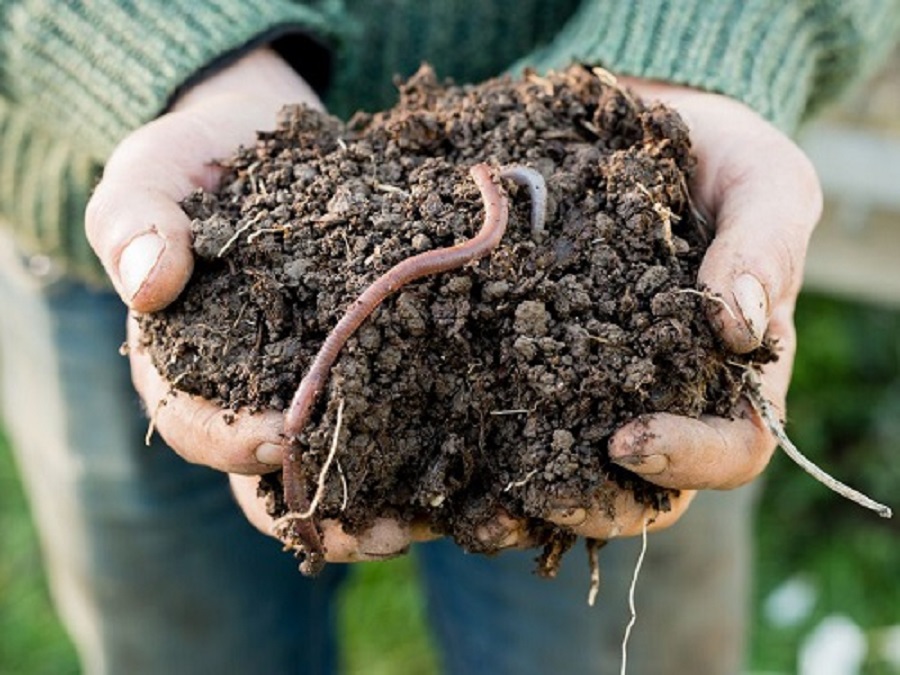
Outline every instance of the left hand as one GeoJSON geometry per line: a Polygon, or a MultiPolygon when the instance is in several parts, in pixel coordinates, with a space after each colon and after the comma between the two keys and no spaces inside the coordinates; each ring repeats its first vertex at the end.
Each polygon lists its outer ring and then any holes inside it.
{"type": "MultiPolygon", "coordinates": [[[[745,105],[726,97],[666,84],[632,79],[622,82],[647,100],[660,100],[678,110],[689,126],[699,169],[691,188],[698,206],[715,226],[715,236],[698,273],[698,284],[724,300],[731,312],[718,305],[711,307],[710,321],[726,345],[739,354],[756,348],[766,334],[775,340],[779,359],[763,368],[761,394],[783,413],[796,345],[793,312],[800,288],[808,241],[821,213],[822,196],[815,170],[801,150],[788,138],[745,105]]],[[[731,489],[751,481],[766,467],[776,443],[754,409],[745,402],[732,420],[713,417],[689,419],[666,414],[649,415],[620,428],[609,445],[613,461],[656,484],[677,489],[731,489]]]]}

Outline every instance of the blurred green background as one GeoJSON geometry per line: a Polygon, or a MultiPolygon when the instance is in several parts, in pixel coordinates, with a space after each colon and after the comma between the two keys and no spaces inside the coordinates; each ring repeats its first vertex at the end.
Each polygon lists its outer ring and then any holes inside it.
{"type": "MultiPolygon", "coordinates": [[[[826,638],[833,648],[860,650],[861,672],[870,675],[900,674],[900,519],[882,519],[833,495],[778,453],[767,472],[757,527],[758,548],[754,632],[749,673],[799,673],[798,653],[828,626],[837,631],[826,638]]],[[[900,501],[900,313],[807,294],[798,305],[797,323],[801,347],[790,397],[789,432],[796,444],[810,457],[844,481],[897,509],[900,501]]],[[[0,675],[62,675],[79,672],[74,651],[51,610],[33,529],[6,443],[0,442],[0,675]]],[[[360,566],[342,601],[346,672],[370,675],[414,675],[438,672],[424,620],[423,601],[413,582],[413,562],[407,559],[360,566]]]]}

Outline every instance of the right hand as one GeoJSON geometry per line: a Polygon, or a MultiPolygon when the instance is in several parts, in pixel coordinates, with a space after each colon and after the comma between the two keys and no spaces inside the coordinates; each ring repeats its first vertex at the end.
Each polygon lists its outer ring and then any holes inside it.
{"type": "MultiPolygon", "coordinates": [[[[271,127],[283,103],[296,100],[321,109],[322,103],[304,81],[272,51],[264,48],[255,51],[185,91],[173,104],[170,111],[133,132],[120,143],[106,164],[102,178],[88,204],[85,217],[87,236],[121,298],[135,312],[153,312],[166,306],[179,295],[193,272],[192,238],[189,220],[179,203],[196,189],[216,190],[222,172],[216,162],[231,155],[240,144],[253,145],[257,130],[271,127]]],[[[280,464],[282,416],[275,412],[253,415],[239,415],[234,424],[226,424],[221,409],[211,402],[183,394],[170,395],[171,387],[156,371],[148,355],[139,347],[136,321],[129,320],[129,353],[134,383],[162,438],[186,460],[227,471],[256,474],[275,470],[280,464]]]]}
{"type": "MultiPolygon", "coordinates": [[[[106,164],[103,176],[86,209],[87,236],[120,296],[133,312],[143,313],[161,310],[178,296],[191,276],[193,265],[190,222],[179,203],[196,189],[216,190],[222,172],[216,162],[233,154],[239,145],[253,146],[258,130],[272,128],[279,110],[287,103],[301,103],[322,110],[322,102],[302,78],[272,51],[262,47],[185,91],[167,113],[133,132],[120,143],[106,164]]],[[[160,436],[185,460],[242,476],[233,477],[236,486],[256,485],[256,476],[281,468],[283,415],[275,411],[236,415],[234,422],[226,422],[222,409],[212,402],[183,393],[173,394],[171,385],[162,378],[139,343],[138,325],[132,317],[129,321],[129,355],[133,381],[160,436]]],[[[368,552],[397,553],[407,548],[410,534],[394,522],[380,523],[358,538],[348,537],[334,522],[323,527],[330,561],[364,559],[368,552]]],[[[268,523],[258,517],[260,501],[240,499],[252,521],[272,535],[268,523]]],[[[251,493],[238,487],[239,495],[251,493]]]]}

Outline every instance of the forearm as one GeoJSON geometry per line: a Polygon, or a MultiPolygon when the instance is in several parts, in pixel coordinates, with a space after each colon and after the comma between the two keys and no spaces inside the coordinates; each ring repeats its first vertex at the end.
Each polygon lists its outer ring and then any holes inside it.
{"type": "Polygon", "coordinates": [[[227,63],[255,46],[289,33],[314,35],[326,40],[336,35],[337,18],[322,10],[286,0],[177,0],[170,2],[99,0],[92,2],[41,2],[23,0],[3,3],[0,19],[0,87],[10,106],[27,111],[33,123],[60,137],[71,138],[102,162],[127,133],[162,113],[177,92],[194,81],[212,64],[227,63]]]}

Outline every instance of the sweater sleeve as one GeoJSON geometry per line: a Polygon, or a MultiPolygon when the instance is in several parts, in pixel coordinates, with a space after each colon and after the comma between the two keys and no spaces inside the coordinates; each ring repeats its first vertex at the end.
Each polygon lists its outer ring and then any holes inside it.
{"type": "Polygon", "coordinates": [[[327,41],[338,37],[340,0],[312,0],[304,4],[283,0],[86,0],[71,2],[36,0],[16,0],[0,5],[0,95],[17,109],[28,112],[34,125],[74,139],[102,162],[124,135],[163,112],[174,92],[213,63],[225,61],[253,45],[292,33],[302,33],[327,41]]]}
{"type": "Polygon", "coordinates": [[[663,80],[728,95],[749,105],[788,133],[868,72],[886,54],[896,38],[900,24],[900,0],[742,0],[711,2],[704,0],[642,0],[636,3],[613,0],[586,0],[554,40],[518,63],[543,69],[564,67],[573,61],[597,64],[619,74],[663,80]]]}

